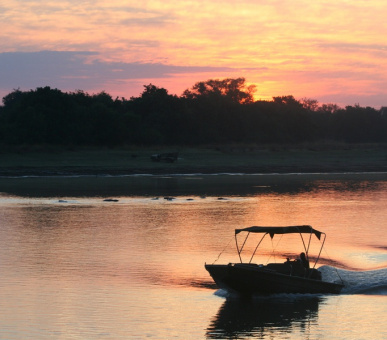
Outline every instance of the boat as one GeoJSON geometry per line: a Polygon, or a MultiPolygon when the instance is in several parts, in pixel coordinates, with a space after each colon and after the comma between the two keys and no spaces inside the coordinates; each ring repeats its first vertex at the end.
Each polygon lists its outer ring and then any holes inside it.
{"type": "Polygon", "coordinates": [[[338,294],[344,286],[343,282],[340,277],[341,282],[332,282],[324,281],[322,274],[316,267],[320,257],[326,238],[326,233],[317,230],[308,225],[301,225],[299,226],[289,226],[275,227],[255,226],[239,229],[235,229],[235,242],[240,262],[224,264],[205,264],[205,268],[209,273],[219,288],[238,293],[242,295],[289,293],[313,294],[320,293],[338,294]],[[299,234],[301,238],[304,250],[301,254],[301,259],[298,258],[293,260],[287,258],[285,262],[277,263],[257,264],[252,262],[260,245],[265,237],[269,235],[272,240],[277,235],[283,235],[286,234],[299,234]],[[249,262],[242,261],[242,252],[250,234],[263,234],[252,253],[249,262]],[[315,258],[314,265],[310,268],[309,261],[309,253],[312,236],[317,238],[321,243],[318,254],[315,258]],[[238,235],[246,234],[243,242],[238,242],[238,235]]]}

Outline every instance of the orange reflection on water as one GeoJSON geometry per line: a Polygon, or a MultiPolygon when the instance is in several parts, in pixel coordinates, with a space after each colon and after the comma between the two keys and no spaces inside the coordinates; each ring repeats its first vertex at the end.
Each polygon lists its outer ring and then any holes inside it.
{"type": "MultiPolygon", "coordinates": [[[[234,312],[235,305],[215,290],[203,262],[212,263],[223,250],[218,262],[238,261],[234,241],[234,229],[254,225],[275,225],[308,224],[327,232],[327,253],[322,253],[323,259],[332,259],[341,266],[368,269],[385,263],[385,213],[386,193],[384,185],[373,188],[349,190],[303,186],[289,192],[261,192],[254,195],[217,197],[177,196],[171,201],[146,197],[118,197],[117,203],[106,203],[99,197],[65,198],[61,204],[55,199],[20,198],[16,203],[0,203],[2,226],[0,230],[0,289],[0,327],[3,335],[17,334],[16,338],[25,338],[27,334],[40,338],[50,338],[54,334],[64,337],[95,338],[102,335],[113,338],[174,337],[181,338],[220,338],[227,331],[241,338],[256,335],[278,337],[288,335],[294,338],[317,337],[328,334],[330,338],[337,338],[345,331],[348,338],[376,338],[376,333],[385,335],[386,310],[383,295],[371,298],[358,295],[329,296],[321,299],[301,302],[295,300],[263,301],[253,302],[250,310],[257,311],[256,305],[267,308],[268,314],[252,313],[250,319],[241,313],[239,318],[234,312]],[[284,317],[280,321],[276,312],[284,302],[284,317]],[[365,235],[365,222],[374,227],[365,235]],[[236,322],[226,327],[230,319],[236,322]],[[359,310],[368,311],[365,316],[359,310]]],[[[384,284],[385,269],[370,273],[342,271],[344,278],[360,288],[369,288],[368,284],[384,284]]],[[[262,246],[267,246],[269,255],[275,248],[277,262],[283,261],[282,252],[297,254],[302,246],[298,236],[287,241],[267,238],[262,246]]],[[[246,246],[246,250],[253,249],[253,244],[246,246]]]]}

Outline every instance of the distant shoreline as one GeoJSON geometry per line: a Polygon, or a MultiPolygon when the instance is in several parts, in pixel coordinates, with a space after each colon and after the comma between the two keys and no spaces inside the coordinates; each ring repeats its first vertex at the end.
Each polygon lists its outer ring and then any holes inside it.
{"type": "Polygon", "coordinates": [[[292,148],[288,146],[263,147],[233,146],[228,146],[200,148],[149,148],[101,149],[63,150],[16,152],[0,152],[0,177],[47,176],[104,176],[151,175],[220,174],[224,173],[243,174],[252,174],[323,173],[382,173],[387,172],[387,146],[381,145],[339,146],[335,145],[327,147],[309,145],[305,147],[292,148]],[[174,162],[169,163],[152,161],[151,155],[178,150],[178,159],[174,162]]]}
{"type": "Polygon", "coordinates": [[[83,176],[93,177],[104,176],[159,176],[213,175],[264,175],[287,174],[315,174],[313,175],[322,174],[341,174],[376,173],[380,174],[387,173],[387,167],[382,168],[373,166],[367,166],[365,167],[338,167],[332,168],[320,167],[284,167],[246,168],[242,167],[234,168],[205,167],[201,168],[189,169],[180,168],[175,170],[168,168],[146,169],[120,169],[116,170],[99,168],[98,169],[78,167],[70,168],[0,168],[0,177],[4,178],[17,177],[60,177],[83,176]]]}

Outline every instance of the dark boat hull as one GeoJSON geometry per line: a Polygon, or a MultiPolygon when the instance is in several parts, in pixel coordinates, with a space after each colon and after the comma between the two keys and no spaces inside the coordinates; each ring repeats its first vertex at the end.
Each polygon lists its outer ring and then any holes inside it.
{"type": "Polygon", "coordinates": [[[219,288],[238,292],[245,295],[258,294],[293,293],[312,293],[328,293],[339,294],[344,285],[324,281],[283,274],[270,270],[266,268],[251,264],[206,265],[205,267],[216,283],[219,288]]]}

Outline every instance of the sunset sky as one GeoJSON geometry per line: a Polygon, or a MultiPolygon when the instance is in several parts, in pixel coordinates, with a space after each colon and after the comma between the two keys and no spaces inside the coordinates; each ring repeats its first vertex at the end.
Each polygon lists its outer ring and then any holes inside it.
{"type": "Polygon", "coordinates": [[[273,96],[292,95],[298,99],[307,98],[317,99],[321,103],[335,103],[341,106],[358,104],[377,108],[387,105],[387,2],[383,0],[308,0],[221,0],[202,1],[162,0],[123,1],[115,0],[66,1],[4,0],[0,2],[0,98],[17,88],[28,90],[47,85],[65,91],[83,90],[91,94],[104,90],[113,96],[139,96],[145,85],[151,83],[178,95],[200,80],[245,77],[248,84],[257,84],[256,99],[270,100],[273,96]]]}

